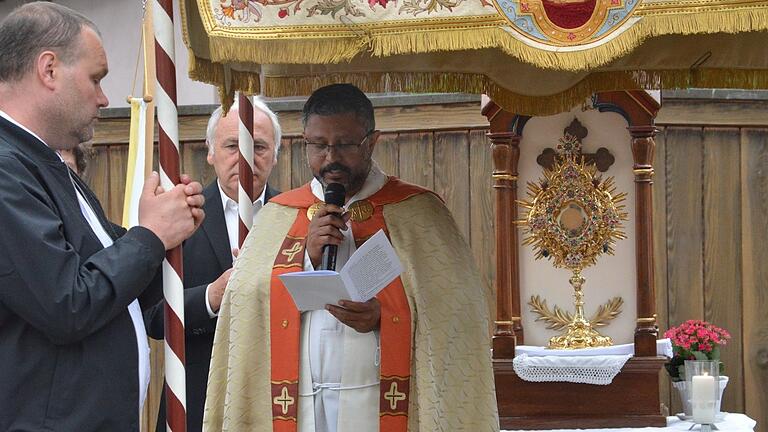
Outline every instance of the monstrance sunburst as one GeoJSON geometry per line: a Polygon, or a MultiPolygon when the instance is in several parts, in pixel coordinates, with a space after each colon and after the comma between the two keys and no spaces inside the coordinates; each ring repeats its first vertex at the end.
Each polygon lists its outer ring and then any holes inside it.
{"type": "MultiPolygon", "coordinates": [[[[523,244],[534,247],[536,259],[549,258],[555,267],[572,270],[570,282],[574,290],[575,314],[547,314],[548,308],[534,305],[534,311],[551,324],[562,320],[563,315],[572,319],[559,327],[568,327],[566,332],[550,339],[549,348],[580,348],[612,345],[612,339],[599,334],[593,327],[600,325],[585,318],[582,286],[586,280],[580,274],[584,268],[595,264],[598,257],[604,253],[613,254],[613,246],[617,240],[626,238],[621,224],[628,216],[622,203],[626,197],[625,193],[616,193],[613,177],[602,179],[594,165],[585,163],[580,151],[581,140],[567,133],[557,148],[562,152],[551,169],[544,170],[544,177],[535,183],[528,182],[528,199],[517,202],[527,210],[527,215],[516,223],[523,227],[525,236],[523,244]]],[[[614,299],[608,304],[613,304],[612,316],[618,315],[621,302],[614,299]]]]}

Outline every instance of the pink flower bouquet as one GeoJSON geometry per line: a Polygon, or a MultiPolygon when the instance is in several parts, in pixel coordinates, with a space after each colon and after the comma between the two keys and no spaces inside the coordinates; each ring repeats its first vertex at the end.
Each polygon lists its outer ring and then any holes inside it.
{"type": "MultiPolygon", "coordinates": [[[[699,320],[689,320],[676,327],[672,327],[664,333],[664,337],[669,338],[673,346],[674,357],[665,366],[673,381],[680,381],[685,380],[684,371],[684,360],[720,360],[720,346],[726,344],[731,335],[725,330],[707,322],[699,320]]],[[[723,374],[724,365],[720,362],[720,374],[723,374]]]]}

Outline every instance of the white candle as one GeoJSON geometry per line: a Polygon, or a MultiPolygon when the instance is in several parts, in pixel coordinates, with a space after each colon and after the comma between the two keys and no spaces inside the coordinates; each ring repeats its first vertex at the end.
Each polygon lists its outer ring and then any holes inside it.
{"type": "Polygon", "coordinates": [[[691,397],[693,422],[701,424],[713,424],[715,415],[715,386],[716,384],[715,377],[708,375],[705,371],[705,375],[692,376],[692,380],[691,397]]]}

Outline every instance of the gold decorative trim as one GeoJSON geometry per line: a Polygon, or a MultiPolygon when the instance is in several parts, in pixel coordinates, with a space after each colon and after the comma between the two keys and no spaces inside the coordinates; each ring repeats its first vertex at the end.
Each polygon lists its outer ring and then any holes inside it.
{"type": "Polygon", "coordinates": [[[360,200],[351,204],[348,209],[348,213],[349,211],[351,220],[358,222],[362,222],[367,220],[373,215],[374,211],[374,207],[372,203],[368,200],[360,200]]]}
{"type": "Polygon", "coordinates": [[[307,209],[306,216],[309,221],[313,220],[314,216],[317,211],[325,206],[325,202],[315,202],[307,209]]]}
{"type": "MultiPolygon", "coordinates": [[[[695,87],[708,88],[768,88],[768,70],[752,70],[702,69],[694,72],[686,70],[595,72],[567,90],[548,96],[530,96],[514,93],[500,86],[485,75],[437,72],[332,73],[310,76],[266,77],[264,92],[266,96],[279,97],[310,93],[320,86],[341,82],[352,83],[367,92],[397,91],[402,92],[457,92],[487,94],[496,103],[507,111],[530,115],[550,115],[569,110],[596,92],[614,90],[618,88],[630,89],[679,88],[695,87]]],[[[233,81],[233,91],[237,90],[233,81]]]]}
{"type": "MultiPolygon", "coordinates": [[[[574,317],[573,313],[562,310],[559,306],[554,306],[554,310],[550,310],[546,300],[537,295],[531,297],[528,305],[531,306],[531,311],[540,316],[534,321],[544,321],[547,325],[546,329],[557,330],[562,330],[572,323],[574,317]]],[[[622,297],[615,297],[599,307],[597,312],[588,320],[594,327],[606,326],[610,321],[614,319],[621,313],[624,302],[622,297]]]]}
{"type": "MultiPolygon", "coordinates": [[[[356,201],[349,206],[347,210],[350,214],[350,219],[355,222],[362,222],[368,220],[373,215],[374,207],[372,203],[368,200],[359,200],[361,201],[356,201]]],[[[312,220],[317,211],[325,206],[325,202],[315,202],[307,210],[306,215],[309,220],[312,220]]]]}
{"type": "Polygon", "coordinates": [[[514,175],[506,174],[492,174],[492,179],[497,180],[503,180],[516,181],[518,180],[518,176],[514,175]]]}
{"type": "Polygon", "coordinates": [[[655,314],[654,313],[653,317],[649,317],[637,318],[637,323],[655,323],[657,320],[657,315],[655,314]]]}
{"type": "Polygon", "coordinates": [[[611,91],[617,88],[630,89],[686,88],[690,87],[707,88],[734,88],[751,89],[768,88],[768,69],[744,70],[715,69],[599,72],[592,73],[572,87],[560,93],[546,96],[531,96],[514,93],[500,86],[486,76],[480,74],[432,72],[358,72],[329,73],[318,75],[275,77],[266,76],[264,88],[260,86],[259,75],[254,72],[244,72],[232,70],[230,85],[225,89],[224,65],[196,56],[190,56],[189,76],[193,79],[218,86],[222,104],[227,108],[233,103],[235,91],[242,91],[249,94],[261,94],[271,97],[281,97],[312,93],[318,87],[340,82],[352,83],[366,92],[454,92],[486,94],[496,103],[505,110],[522,114],[542,116],[556,114],[571,109],[596,92],[611,91]]]}
{"type": "Polygon", "coordinates": [[[645,174],[654,175],[655,172],[653,168],[639,168],[637,169],[633,169],[633,173],[636,175],[641,175],[645,174]]]}
{"type": "Polygon", "coordinates": [[[497,325],[514,325],[515,321],[516,322],[522,321],[521,317],[511,317],[510,320],[504,321],[494,321],[494,324],[497,325]]]}
{"type": "Polygon", "coordinates": [[[677,1],[666,1],[662,2],[654,1],[643,1],[638,7],[636,11],[636,15],[641,16],[649,16],[665,14],[686,14],[706,12],[717,12],[725,9],[733,11],[740,9],[745,9],[764,8],[768,5],[765,1],[745,0],[718,0],[714,2],[711,0],[679,0],[677,1]]]}

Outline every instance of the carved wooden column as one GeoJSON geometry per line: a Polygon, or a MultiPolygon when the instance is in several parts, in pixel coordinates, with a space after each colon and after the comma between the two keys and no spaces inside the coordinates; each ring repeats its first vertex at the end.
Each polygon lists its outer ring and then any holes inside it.
{"type": "Polygon", "coordinates": [[[654,137],[658,131],[653,125],[643,125],[628,127],[632,137],[633,171],[634,175],[636,200],[635,230],[636,238],[637,294],[637,323],[634,337],[635,347],[635,356],[656,356],[656,340],[658,336],[658,329],[656,321],[655,304],[653,237],[653,226],[652,179],[654,172],[652,165],[655,145],[654,137]]]}
{"type": "Polygon", "coordinates": [[[495,227],[496,249],[496,278],[497,306],[493,340],[493,359],[510,359],[514,357],[516,343],[523,343],[519,287],[519,266],[517,230],[513,223],[517,218],[517,183],[520,136],[513,132],[492,132],[487,135],[491,141],[491,147],[494,166],[492,176],[496,207],[495,227]]]}
{"type": "Polygon", "coordinates": [[[613,111],[622,114],[629,124],[628,129],[631,135],[631,145],[634,163],[633,168],[636,198],[635,219],[637,283],[636,287],[637,303],[637,319],[634,337],[635,347],[635,356],[656,356],[656,340],[658,336],[658,330],[656,318],[654,272],[653,235],[653,213],[652,192],[653,160],[655,144],[654,137],[658,131],[654,125],[654,119],[661,105],[645,91],[634,90],[601,93],[596,96],[595,105],[601,111],[613,111]]]}
{"type": "Polygon", "coordinates": [[[519,146],[524,125],[530,117],[517,115],[506,111],[489,99],[483,106],[482,114],[488,118],[490,125],[489,138],[491,142],[491,149],[494,166],[492,177],[496,207],[495,222],[496,266],[495,286],[497,303],[493,339],[493,359],[498,360],[510,360],[514,358],[515,346],[524,342],[521,314],[519,275],[519,246],[517,228],[513,223],[517,218],[517,187],[518,165],[520,150],[519,146]]]}

